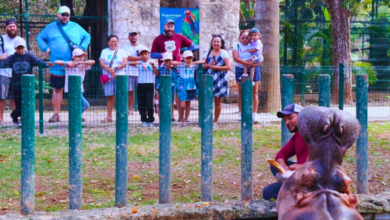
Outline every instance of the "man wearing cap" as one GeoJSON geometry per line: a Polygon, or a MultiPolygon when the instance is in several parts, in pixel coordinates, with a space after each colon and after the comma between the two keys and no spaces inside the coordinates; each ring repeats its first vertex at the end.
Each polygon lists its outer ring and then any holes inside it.
{"type": "MultiPolygon", "coordinates": [[[[283,118],[288,129],[293,135],[289,141],[277,154],[275,160],[286,170],[294,171],[298,169],[307,161],[309,154],[309,150],[307,145],[304,141],[299,132],[297,127],[298,117],[299,112],[304,108],[297,104],[290,104],[285,107],[283,111],[279,111],[277,114],[277,118],[283,118]],[[295,154],[297,158],[297,162],[293,162],[288,160],[290,158],[294,156],[295,154]]],[[[276,199],[282,185],[282,181],[278,181],[265,187],[263,191],[263,198],[267,200],[276,199]]],[[[274,176],[277,174],[277,170],[271,166],[271,171],[274,176]]]]}
{"type": "MultiPolygon", "coordinates": [[[[138,38],[138,33],[135,31],[130,31],[128,36],[129,42],[130,40],[129,44],[126,44],[123,48],[126,52],[128,56],[128,61],[132,62],[133,61],[140,61],[141,59],[139,55],[140,55],[140,49],[145,47],[144,45],[140,44],[137,42],[138,38]]],[[[128,85],[129,97],[128,95],[129,109],[129,114],[133,114],[134,110],[134,101],[135,91],[137,87],[138,81],[138,68],[134,66],[132,66],[128,64],[126,69],[129,76],[128,85]]]]}
{"type": "MultiPolygon", "coordinates": [[[[15,53],[14,42],[17,39],[21,39],[18,35],[17,37],[18,31],[15,19],[6,19],[5,24],[6,34],[0,36],[0,60],[4,60],[11,55],[15,53]]],[[[0,124],[2,124],[4,120],[3,121],[3,116],[6,103],[6,99],[8,95],[8,90],[12,94],[12,84],[10,87],[10,79],[12,75],[12,68],[5,68],[0,70],[0,124]]],[[[15,105],[13,97],[10,94],[10,104],[12,109],[15,110],[15,105]]]]}
{"type": "MultiPolygon", "coordinates": [[[[174,28],[175,22],[171,19],[166,19],[164,27],[164,33],[156,37],[153,42],[151,50],[151,58],[158,59],[162,59],[163,53],[168,52],[172,53],[173,61],[181,61],[180,52],[181,48],[187,47],[187,50],[191,50],[196,49],[192,41],[185,37],[184,35],[175,33],[174,28]]],[[[163,61],[159,60],[159,66],[163,61]]]]}
{"type": "MultiPolygon", "coordinates": [[[[76,45],[84,51],[87,49],[91,39],[90,34],[84,30],[81,26],[74,22],[70,21],[70,9],[66,6],[61,6],[58,11],[57,18],[59,19],[47,25],[38,35],[36,39],[40,49],[50,56],[50,62],[53,62],[57,60],[70,61],[72,60],[72,51],[69,45],[76,45]],[[70,39],[69,43],[66,38],[70,39]]],[[[65,81],[65,70],[63,66],[56,65],[50,69],[50,85],[53,89],[52,101],[54,110],[53,116],[49,119],[49,123],[58,122],[60,119],[59,114],[63,97],[63,93],[65,81]]]]}

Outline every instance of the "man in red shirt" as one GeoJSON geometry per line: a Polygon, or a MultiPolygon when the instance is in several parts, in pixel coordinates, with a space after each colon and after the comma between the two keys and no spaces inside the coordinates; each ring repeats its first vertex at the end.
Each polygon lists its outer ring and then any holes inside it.
{"type": "Polygon", "coordinates": [[[181,61],[180,52],[181,48],[187,47],[187,50],[191,50],[196,49],[192,41],[187,38],[181,34],[177,34],[174,30],[175,24],[172,19],[166,19],[164,27],[164,33],[156,37],[153,42],[151,50],[151,58],[155,59],[159,59],[159,66],[162,62],[162,57],[163,53],[168,52],[172,53],[173,59],[175,61],[181,61]]]}
{"type": "MultiPolygon", "coordinates": [[[[277,118],[283,118],[287,127],[291,133],[294,133],[289,141],[277,154],[275,160],[286,170],[294,171],[298,169],[307,161],[309,154],[309,150],[307,145],[304,141],[299,132],[297,127],[298,117],[299,112],[304,108],[297,104],[290,104],[285,107],[283,111],[279,111],[277,114],[277,118]],[[294,162],[287,160],[295,155],[297,156],[297,162],[294,162]]],[[[280,181],[269,185],[263,189],[263,198],[267,200],[276,199],[278,195],[280,189],[282,185],[280,181]]],[[[271,171],[274,176],[276,175],[277,171],[274,167],[271,166],[271,171]]]]}

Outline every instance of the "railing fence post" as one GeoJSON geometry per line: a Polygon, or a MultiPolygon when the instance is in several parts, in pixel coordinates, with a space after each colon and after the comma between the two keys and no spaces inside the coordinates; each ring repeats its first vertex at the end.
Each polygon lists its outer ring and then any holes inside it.
{"type": "Polygon", "coordinates": [[[198,94],[198,126],[201,127],[202,127],[202,123],[201,125],[202,119],[202,113],[203,111],[201,103],[203,103],[203,93],[201,92],[203,87],[202,88],[201,78],[203,74],[203,65],[201,64],[198,65],[198,69],[197,78],[198,88],[200,92],[198,94]]]}
{"type": "Polygon", "coordinates": [[[367,116],[368,112],[367,113],[368,99],[368,75],[356,75],[356,113],[360,126],[360,130],[359,135],[357,141],[356,149],[357,153],[356,152],[357,157],[356,161],[357,171],[357,193],[365,194],[368,193],[368,120],[367,116]]]}
{"type": "Polygon", "coordinates": [[[253,194],[252,175],[253,177],[252,158],[253,128],[253,122],[252,113],[253,109],[252,90],[253,92],[252,82],[249,78],[247,74],[244,74],[241,79],[242,83],[241,84],[242,88],[241,97],[241,107],[242,111],[241,130],[241,185],[241,200],[246,201],[252,200],[253,194]]]}
{"type": "Polygon", "coordinates": [[[171,113],[172,107],[171,103],[172,97],[171,87],[172,77],[169,75],[160,75],[160,94],[159,98],[160,108],[160,115],[159,148],[159,204],[166,204],[171,203],[171,122],[172,115],[171,113]]]}
{"type": "MultiPolygon", "coordinates": [[[[284,109],[288,104],[292,104],[293,102],[293,90],[294,76],[291,74],[285,74],[283,75],[282,76],[282,86],[281,90],[282,94],[282,109],[284,109]]],[[[281,146],[284,147],[284,145],[288,142],[292,135],[291,133],[286,126],[284,121],[282,118],[282,125],[281,139],[282,141],[281,146]]]]}
{"type": "Polygon", "coordinates": [[[82,140],[81,107],[81,76],[77,75],[70,75],[68,79],[69,79],[69,93],[68,97],[69,107],[69,146],[69,209],[82,209],[82,140]]]}
{"type": "Polygon", "coordinates": [[[22,114],[21,118],[22,122],[22,138],[21,143],[22,147],[21,158],[21,213],[25,215],[33,213],[35,210],[35,94],[35,75],[22,75],[22,90],[21,94],[22,104],[22,114]]]}
{"type": "Polygon", "coordinates": [[[330,76],[327,74],[320,74],[318,80],[318,94],[319,106],[328,107],[330,107],[330,76]]]}
{"type": "Polygon", "coordinates": [[[128,158],[128,147],[127,143],[128,131],[128,76],[120,75],[116,77],[116,152],[116,162],[115,195],[115,207],[124,207],[127,203],[127,192],[128,176],[127,172],[128,158]]]}
{"type": "Polygon", "coordinates": [[[201,90],[203,102],[199,104],[202,106],[201,133],[201,201],[212,201],[213,197],[213,75],[202,75],[201,78],[202,90],[201,90]]]}
{"type": "Polygon", "coordinates": [[[344,63],[340,63],[339,66],[339,109],[342,110],[343,110],[344,106],[344,81],[345,69],[345,65],[344,63]]]}
{"type": "Polygon", "coordinates": [[[39,89],[39,130],[40,134],[43,134],[44,132],[44,120],[43,116],[44,106],[43,83],[43,70],[42,65],[39,65],[38,71],[39,89]]]}

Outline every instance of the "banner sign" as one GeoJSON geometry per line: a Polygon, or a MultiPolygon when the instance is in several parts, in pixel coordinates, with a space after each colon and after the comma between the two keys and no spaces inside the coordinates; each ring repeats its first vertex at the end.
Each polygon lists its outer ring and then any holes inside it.
{"type": "Polygon", "coordinates": [[[175,33],[183,34],[186,37],[192,41],[195,45],[199,45],[199,8],[160,8],[160,30],[161,34],[164,33],[164,27],[166,19],[172,19],[175,23],[175,33]]]}

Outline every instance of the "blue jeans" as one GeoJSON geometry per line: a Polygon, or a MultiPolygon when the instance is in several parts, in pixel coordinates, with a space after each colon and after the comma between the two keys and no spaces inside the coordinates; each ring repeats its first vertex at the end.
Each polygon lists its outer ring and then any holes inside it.
{"type": "MultiPolygon", "coordinates": [[[[262,192],[263,198],[263,199],[268,200],[273,199],[277,199],[277,197],[281,188],[283,183],[281,182],[275,182],[265,187],[262,192]]],[[[273,175],[275,176],[278,171],[272,166],[270,166],[270,169],[273,175]]],[[[295,164],[296,164],[296,162],[288,161],[286,161],[287,166],[289,166],[295,164]]]]}
{"type": "Polygon", "coordinates": [[[81,95],[81,102],[82,114],[90,105],[88,101],[87,101],[83,95],[82,93],[81,95]]]}

